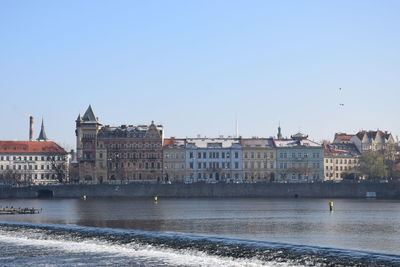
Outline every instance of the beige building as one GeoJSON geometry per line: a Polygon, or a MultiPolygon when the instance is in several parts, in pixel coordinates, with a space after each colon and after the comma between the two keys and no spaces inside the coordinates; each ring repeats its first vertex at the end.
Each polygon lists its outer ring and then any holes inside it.
{"type": "Polygon", "coordinates": [[[368,151],[375,151],[390,150],[388,151],[394,150],[395,142],[394,138],[393,138],[392,134],[386,131],[384,132],[379,130],[377,131],[361,131],[356,134],[336,133],[333,143],[336,144],[354,144],[361,153],[368,151]]]}
{"type": "Polygon", "coordinates": [[[246,182],[271,182],[275,181],[276,177],[276,150],[274,146],[274,142],[272,138],[249,138],[251,139],[242,138],[241,141],[243,162],[244,180],[246,182]]]}
{"type": "Polygon", "coordinates": [[[163,180],[166,182],[173,182],[182,183],[184,180],[186,172],[185,165],[186,156],[185,149],[186,139],[181,139],[170,138],[168,139],[164,139],[163,148],[163,180]]]}
{"type": "Polygon", "coordinates": [[[326,144],[324,152],[324,181],[338,181],[348,178],[346,179],[356,178],[353,176],[357,173],[357,169],[359,161],[360,153],[357,148],[354,144],[334,143],[330,144],[326,144]]]}

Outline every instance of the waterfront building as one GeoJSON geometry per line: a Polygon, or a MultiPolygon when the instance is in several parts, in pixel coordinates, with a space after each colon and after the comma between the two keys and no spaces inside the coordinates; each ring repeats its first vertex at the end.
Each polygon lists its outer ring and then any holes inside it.
{"type": "Polygon", "coordinates": [[[79,163],[79,174],[80,182],[85,183],[119,183],[135,181],[146,182],[162,181],[162,160],[163,126],[152,123],[149,125],[122,125],[118,127],[113,127],[108,125],[104,126],[99,122],[90,105],[82,117],[79,115],[76,121],[77,151],[77,160],[79,163]]]}
{"type": "Polygon", "coordinates": [[[299,133],[291,136],[291,139],[275,139],[274,142],[276,149],[277,181],[282,182],[309,182],[322,181],[324,176],[323,162],[323,146],[306,138],[309,136],[299,133]]]}
{"type": "Polygon", "coordinates": [[[234,138],[190,138],[186,140],[186,171],[185,183],[200,182],[214,183],[219,182],[243,182],[243,170],[242,151],[240,143],[240,139],[234,138]]]}
{"type": "Polygon", "coordinates": [[[394,150],[395,145],[395,141],[391,133],[387,131],[382,131],[378,130],[376,131],[360,131],[356,134],[336,133],[333,143],[353,144],[357,147],[358,151],[362,153],[366,151],[375,151],[390,150],[388,151],[394,150]]]}
{"type": "Polygon", "coordinates": [[[244,182],[271,182],[275,181],[276,175],[275,171],[276,165],[276,151],[273,138],[242,138],[240,141],[241,143],[243,159],[244,175],[244,182]]]}
{"type": "Polygon", "coordinates": [[[185,149],[186,143],[186,139],[166,138],[163,144],[163,180],[166,182],[184,182],[186,171],[186,153],[185,149]]]}
{"type": "MultiPolygon", "coordinates": [[[[69,178],[68,166],[69,162],[69,154],[60,146],[54,142],[48,140],[45,131],[44,125],[42,120],[41,130],[37,141],[0,141],[0,183],[19,184],[23,184],[27,185],[34,184],[53,184],[63,182],[68,182],[69,178]]],[[[32,118],[31,121],[30,140],[32,140],[33,131],[32,118]]]]}
{"type": "Polygon", "coordinates": [[[345,179],[352,179],[357,172],[357,168],[359,163],[359,158],[361,154],[358,150],[355,144],[347,143],[334,143],[330,144],[326,144],[324,151],[324,181],[339,181],[345,179]]]}

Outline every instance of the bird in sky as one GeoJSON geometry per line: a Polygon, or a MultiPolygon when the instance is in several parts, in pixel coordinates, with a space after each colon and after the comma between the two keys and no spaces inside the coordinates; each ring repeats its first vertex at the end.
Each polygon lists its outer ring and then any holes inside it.
{"type": "MultiPolygon", "coordinates": [[[[342,108],[344,105],[344,103],[339,103],[339,104],[342,108]]],[[[339,88],[339,91],[342,91],[342,88],[339,88]]]]}

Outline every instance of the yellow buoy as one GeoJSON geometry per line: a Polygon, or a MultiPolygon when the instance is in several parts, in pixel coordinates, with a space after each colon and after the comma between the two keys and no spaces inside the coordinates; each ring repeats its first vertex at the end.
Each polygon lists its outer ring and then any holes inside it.
{"type": "Polygon", "coordinates": [[[331,200],[329,203],[330,212],[331,211],[333,211],[333,208],[334,204],[331,200]]]}
{"type": "Polygon", "coordinates": [[[156,195],[154,198],[154,201],[158,201],[158,197],[156,195]]]}
{"type": "Polygon", "coordinates": [[[83,197],[83,200],[87,200],[87,196],[85,194],[83,197]]]}

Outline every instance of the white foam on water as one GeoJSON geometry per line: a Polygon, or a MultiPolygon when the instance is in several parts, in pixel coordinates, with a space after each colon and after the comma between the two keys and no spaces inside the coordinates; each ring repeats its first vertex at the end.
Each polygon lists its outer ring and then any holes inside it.
{"type": "Polygon", "coordinates": [[[138,259],[147,261],[153,261],[169,265],[194,266],[239,266],[294,266],[293,263],[266,262],[255,259],[240,259],[210,255],[203,252],[192,250],[176,250],[165,248],[159,248],[149,245],[128,244],[124,245],[110,244],[103,241],[94,240],[78,241],[47,239],[37,239],[24,236],[15,236],[8,232],[4,232],[0,231],[0,242],[3,242],[15,245],[25,245],[58,250],[74,253],[82,253],[101,254],[102,256],[117,257],[126,257],[134,259],[138,259]]]}

